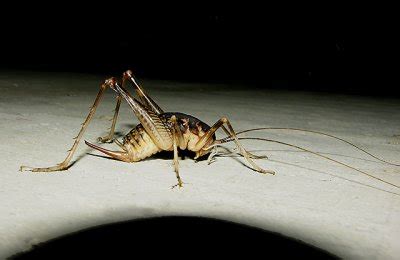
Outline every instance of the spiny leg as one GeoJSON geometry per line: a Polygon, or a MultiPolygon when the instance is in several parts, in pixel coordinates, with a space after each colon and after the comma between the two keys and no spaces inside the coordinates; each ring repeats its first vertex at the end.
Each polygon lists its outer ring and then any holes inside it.
{"type": "MultiPolygon", "coordinates": [[[[103,137],[99,137],[98,140],[100,142],[104,143],[108,142],[112,142],[114,141],[113,138],[115,130],[115,127],[119,111],[122,99],[122,97],[119,93],[116,98],[117,100],[116,106],[114,110],[114,115],[112,121],[112,125],[111,125],[109,134],[103,137]]],[[[125,86],[125,80],[126,82],[125,74],[127,73],[124,73],[122,79],[122,86],[125,86]]]]}
{"type": "MultiPolygon", "coordinates": [[[[196,145],[194,150],[199,150],[204,149],[206,150],[212,148],[212,144],[210,147],[205,147],[216,131],[225,124],[227,125],[228,129],[224,129],[229,132],[229,136],[232,136],[235,143],[238,148],[239,152],[246,160],[246,161],[252,165],[253,169],[261,173],[264,173],[275,174],[275,172],[270,170],[267,170],[263,169],[256,164],[250,159],[250,155],[249,154],[244,148],[239,141],[228,119],[224,117],[219,120],[207,131],[205,135],[203,135],[196,145]]],[[[219,143],[215,142],[213,143],[217,144],[219,143]]]]}
{"type": "Polygon", "coordinates": [[[115,130],[115,127],[121,103],[122,98],[121,95],[117,95],[117,101],[116,106],[114,111],[114,115],[112,120],[112,124],[109,132],[108,135],[101,137],[98,138],[98,141],[104,143],[109,142],[113,142],[113,138],[115,130]]]}
{"type": "MultiPolygon", "coordinates": [[[[178,142],[180,142],[177,137],[180,130],[176,126],[176,117],[173,118],[174,124],[173,122],[174,127],[171,129],[163,122],[157,113],[153,110],[145,106],[131,96],[129,92],[125,88],[121,86],[115,81],[109,86],[125,99],[131,108],[133,112],[139,120],[144,129],[156,146],[161,150],[170,150],[173,146],[174,154],[174,164],[176,175],[178,182],[177,186],[182,187],[182,181],[179,175],[178,156],[178,142]]],[[[90,146],[114,157],[121,157],[121,152],[116,153],[96,146],[89,143],[86,143],[90,146]]]]}
{"type": "MultiPolygon", "coordinates": [[[[122,99],[122,97],[119,93],[116,98],[117,100],[116,106],[114,110],[114,115],[112,121],[112,125],[111,125],[109,134],[103,137],[99,137],[98,140],[98,141],[103,143],[110,142],[108,143],[114,142],[113,138],[115,130],[115,127],[118,116],[119,111],[122,99]]],[[[125,79],[125,74],[124,72],[122,79],[122,86],[126,85],[125,84],[126,78],[125,79]]]]}
{"type": "MultiPolygon", "coordinates": [[[[161,120],[158,115],[152,110],[148,108],[141,103],[130,95],[130,94],[124,87],[119,85],[115,79],[113,79],[109,86],[112,89],[120,96],[124,98],[142,125],[144,129],[149,136],[157,147],[163,150],[169,149],[173,144],[173,137],[171,132],[161,120]]],[[[121,147],[124,151],[111,151],[95,145],[85,141],[86,144],[92,148],[100,151],[116,159],[127,162],[131,162],[134,161],[133,157],[130,150],[125,147],[119,142],[116,140],[117,145],[121,147]]],[[[178,178],[180,186],[182,185],[180,178],[178,178]]]]}
{"type": "Polygon", "coordinates": [[[177,186],[181,188],[182,186],[183,188],[183,183],[180,177],[179,172],[179,164],[178,149],[178,145],[183,139],[182,134],[177,123],[177,120],[175,116],[173,115],[171,118],[171,122],[173,126],[172,128],[173,136],[173,143],[174,159],[173,164],[174,162],[174,168],[178,182],[176,185],[172,186],[172,188],[176,187],[177,186]]]}
{"type": "MultiPolygon", "coordinates": [[[[133,85],[135,89],[136,93],[140,99],[143,106],[151,110],[157,114],[159,114],[163,113],[163,110],[159,107],[136,81],[133,75],[132,71],[128,70],[127,71],[123,73],[122,80],[122,87],[124,88],[127,80],[129,80],[133,85]]],[[[97,141],[104,143],[108,142],[110,143],[114,141],[113,138],[117,119],[122,98],[120,94],[117,97],[117,102],[116,107],[114,111],[114,115],[112,121],[112,123],[109,134],[103,137],[99,137],[97,141]]]]}
{"type": "Polygon", "coordinates": [[[144,129],[154,143],[159,149],[164,150],[168,150],[172,147],[173,143],[172,132],[161,119],[158,114],[152,110],[146,107],[137,100],[132,97],[130,93],[116,82],[110,87],[125,99],[129,106],[131,107],[132,111],[139,120],[144,129]]]}
{"type": "Polygon", "coordinates": [[[123,74],[123,78],[122,85],[124,88],[124,84],[128,79],[132,83],[135,88],[136,93],[140,99],[142,104],[148,109],[152,110],[154,113],[158,115],[165,112],[151,99],[151,98],[144,90],[136,81],[133,75],[132,71],[128,70],[123,74]]]}
{"type": "Polygon", "coordinates": [[[110,85],[114,79],[108,79],[102,84],[94,102],[90,109],[89,113],[82,125],[81,129],[76,137],[74,138],[75,140],[66,158],[60,163],[54,166],[41,168],[35,168],[27,166],[21,166],[20,171],[25,170],[35,172],[47,172],[60,171],[68,169],[69,163],[71,160],[83,135],[90,122],[93,117],[103,95],[106,88],[110,86],[110,85]]]}

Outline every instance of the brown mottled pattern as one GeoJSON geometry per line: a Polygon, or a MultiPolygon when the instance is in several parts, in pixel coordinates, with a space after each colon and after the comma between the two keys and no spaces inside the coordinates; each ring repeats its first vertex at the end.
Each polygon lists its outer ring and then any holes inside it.
{"type": "Polygon", "coordinates": [[[139,161],[148,157],[162,150],[152,141],[150,137],[145,131],[142,125],[140,123],[126,135],[123,139],[123,144],[127,149],[130,153],[133,161],[139,161]]]}
{"type": "MultiPolygon", "coordinates": [[[[174,115],[176,116],[179,126],[183,134],[187,131],[188,127],[190,131],[190,132],[196,135],[200,134],[199,133],[199,125],[203,131],[206,132],[211,128],[210,126],[199,119],[193,116],[182,113],[176,112],[167,112],[159,115],[162,120],[164,118],[165,121],[167,121],[174,115]]],[[[213,137],[215,140],[215,135],[213,137]]]]}
{"type": "MultiPolygon", "coordinates": [[[[167,128],[161,131],[166,134],[172,128],[171,117],[175,114],[180,129],[183,135],[185,145],[184,149],[192,150],[199,139],[207,131],[211,128],[210,126],[198,119],[192,116],[181,113],[173,112],[168,112],[159,115],[159,120],[156,122],[167,128]]],[[[142,124],[139,124],[129,132],[123,139],[123,145],[133,153],[133,161],[138,161],[148,157],[162,150],[162,149],[158,147],[146,132],[142,124]]],[[[171,145],[170,149],[166,150],[173,150],[171,145]]],[[[213,140],[216,138],[214,133],[213,140]]]]}

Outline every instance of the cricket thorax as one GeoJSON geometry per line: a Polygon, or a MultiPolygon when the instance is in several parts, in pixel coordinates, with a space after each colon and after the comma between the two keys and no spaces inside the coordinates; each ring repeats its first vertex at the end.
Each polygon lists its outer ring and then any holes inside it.
{"type": "MultiPolygon", "coordinates": [[[[185,114],[177,112],[167,112],[160,115],[160,118],[165,121],[170,129],[172,129],[171,117],[174,115],[176,117],[180,132],[182,133],[182,140],[178,140],[178,145],[181,150],[187,150],[195,152],[199,152],[195,148],[196,144],[200,139],[211,127],[199,119],[190,115],[185,114]]],[[[213,135],[209,142],[212,142],[215,140],[215,135],[213,135]]]]}
{"type": "MultiPolygon", "coordinates": [[[[192,116],[176,112],[168,112],[159,115],[160,118],[171,132],[173,127],[171,120],[171,116],[175,115],[179,129],[182,135],[177,144],[181,150],[187,150],[195,152],[199,152],[194,148],[200,139],[210,128],[210,126],[198,119],[192,116]]],[[[162,150],[157,146],[146,132],[143,126],[139,124],[126,135],[123,139],[123,144],[131,156],[133,161],[140,161],[162,150]]],[[[210,141],[210,143],[216,139],[214,134],[210,141]]],[[[167,151],[172,151],[174,146],[171,146],[167,151]]]]}

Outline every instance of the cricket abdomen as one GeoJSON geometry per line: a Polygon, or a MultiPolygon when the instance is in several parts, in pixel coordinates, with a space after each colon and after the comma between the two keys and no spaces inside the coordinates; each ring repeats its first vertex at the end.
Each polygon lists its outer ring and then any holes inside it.
{"type": "Polygon", "coordinates": [[[141,124],[139,124],[128,133],[123,139],[123,145],[129,153],[133,162],[139,161],[151,156],[161,150],[153,141],[149,135],[146,132],[141,124]]]}

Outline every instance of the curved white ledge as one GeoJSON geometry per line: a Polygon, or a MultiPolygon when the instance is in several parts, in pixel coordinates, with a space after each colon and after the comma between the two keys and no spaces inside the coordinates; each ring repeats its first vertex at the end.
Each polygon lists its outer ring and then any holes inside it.
{"type": "MultiPolygon", "coordinates": [[[[400,195],[400,190],[323,159],[276,144],[244,140],[245,147],[258,154],[267,154],[270,160],[258,160],[259,165],[277,172],[275,176],[258,174],[242,166],[243,158],[220,157],[210,166],[205,160],[197,163],[189,159],[180,161],[181,176],[186,184],[183,189],[169,189],[175,182],[171,159],[156,158],[133,164],[128,164],[86,154],[91,151],[81,143],[75,158],[80,158],[67,172],[41,173],[18,172],[19,165],[49,166],[62,161],[93,101],[102,78],[84,75],[16,73],[0,72],[0,166],[0,258],[6,257],[27,249],[32,245],[75,231],[96,225],[146,217],[173,215],[205,216],[247,224],[296,238],[344,258],[361,259],[394,259],[400,255],[400,195]]],[[[210,124],[227,115],[236,130],[265,126],[297,127],[327,132],[349,140],[384,158],[394,161],[400,157],[400,133],[399,100],[377,100],[373,98],[272,91],[241,88],[231,89],[226,86],[143,81],[143,86],[160,106],[166,110],[190,113],[210,124]]],[[[286,131],[266,131],[246,134],[280,140],[312,149],[361,169],[393,183],[400,184],[400,167],[382,164],[344,144],[324,137],[286,131]]],[[[84,138],[92,141],[105,134],[115,101],[110,90],[103,100],[84,138]]],[[[124,103],[116,128],[125,134],[137,121],[124,103]]]]}

